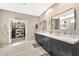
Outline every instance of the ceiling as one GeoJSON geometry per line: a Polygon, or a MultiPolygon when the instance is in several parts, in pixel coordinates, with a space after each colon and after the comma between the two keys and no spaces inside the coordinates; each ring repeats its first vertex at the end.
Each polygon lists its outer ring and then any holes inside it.
{"type": "Polygon", "coordinates": [[[0,9],[2,9],[12,11],[26,14],[30,15],[39,16],[49,8],[51,6],[55,4],[53,3],[0,3],[0,9]]]}

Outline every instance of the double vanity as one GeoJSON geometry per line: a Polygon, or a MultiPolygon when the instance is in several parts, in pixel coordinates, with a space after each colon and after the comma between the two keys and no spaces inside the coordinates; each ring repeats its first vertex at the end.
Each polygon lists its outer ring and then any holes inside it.
{"type": "Polygon", "coordinates": [[[38,26],[37,31],[35,35],[36,39],[36,40],[40,46],[42,46],[50,55],[55,56],[77,56],[78,55],[79,57],[79,36],[76,36],[75,30],[76,28],[76,17],[75,13],[76,15],[76,10],[73,8],[71,8],[63,12],[56,15],[54,15],[49,19],[51,20],[47,19],[49,20],[43,20],[38,24],[36,25],[38,25],[37,28],[38,26]]]}
{"type": "Polygon", "coordinates": [[[73,38],[65,36],[60,35],[62,36],[58,35],[57,35],[46,33],[35,32],[37,33],[35,35],[37,43],[41,46],[42,46],[42,48],[48,52],[51,56],[78,56],[79,54],[79,39],[77,38],[73,38]]]}

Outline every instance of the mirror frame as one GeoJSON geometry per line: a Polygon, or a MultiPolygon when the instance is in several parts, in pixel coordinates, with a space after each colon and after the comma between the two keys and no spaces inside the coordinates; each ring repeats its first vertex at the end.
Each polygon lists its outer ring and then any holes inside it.
{"type": "MultiPolygon", "coordinates": [[[[55,15],[51,17],[51,29],[53,32],[52,25],[52,21],[53,19],[52,18],[56,16],[60,15],[68,11],[73,9],[74,11],[74,21],[75,19],[74,25],[74,29],[73,30],[77,29],[76,28],[76,12],[75,8],[70,8],[66,10],[55,15]]],[[[62,30],[60,29],[53,29],[56,30],[62,30]]],[[[67,30],[67,29],[66,28],[66,30],[67,30]]]]}

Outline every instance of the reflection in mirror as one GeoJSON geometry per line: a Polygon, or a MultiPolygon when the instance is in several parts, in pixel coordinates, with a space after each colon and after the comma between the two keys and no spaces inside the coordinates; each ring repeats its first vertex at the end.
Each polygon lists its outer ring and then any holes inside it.
{"type": "Polygon", "coordinates": [[[60,29],[60,19],[53,19],[52,22],[52,29],[57,29],[55,30],[60,29]]]}
{"type": "Polygon", "coordinates": [[[47,28],[46,24],[47,24],[46,20],[42,20],[44,21],[40,22],[41,31],[44,32],[45,32],[47,28]]]}
{"type": "Polygon", "coordinates": [[[11,31],[11,40],[12,40],[11,44],[24,40],[25,40],[25,23],[19,20],[12,20],[10,21],[11,31]]]}
{"type": "Polygon", "coordinates": [[[75,28],[75,14],[74,9],[70,9],[68,10],[67,10],[59,14],[54,16],[51,18],[52,22],[51,29],[54,30],[66,30],[73,31],[75,28]]]}

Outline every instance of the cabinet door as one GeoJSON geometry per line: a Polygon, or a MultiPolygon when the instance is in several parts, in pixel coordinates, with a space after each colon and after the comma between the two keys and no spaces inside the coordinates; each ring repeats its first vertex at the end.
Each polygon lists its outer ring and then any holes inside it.
{"type": "Polygon", "coordinates": [[[39,44],[39,39],[40,35],[38,34],[36,34],[36,40],[39,44]]]}
{"type": "Polygon", "coordinates": [[[59,56],[71,56],[72,54],[72,45],[58,40],[54,39],[52,41],[52,55],[54,53],[59,56]]]}
{"type": "Polygon", "coordinates": [[[56,43],[58,48],[60,52],[59,53],[63,55],[70,56],[72,55],[72,51],[73,47],[72,49],[72,44],[67,43],[62,41],[57,41],[56,43]]]}
{"type": "Polygon", "coordinates": [[[38,43],[38,34],[35,34],[35,39],[38,43]]]}
{"type": "Polygon", "coordinates": [[[46,50],[51,56],[51,40],[48,36],[46,39],[46,50]]]}
{"type": "Polygon", "coordinates": [[[37,38],[35,38],[38,44],[42,43],[41,42],[41,35],[37,34],[34,36],[37,38]]]}
{"type": "Polygon", "coordinates": [[[43,41],[43,47],[50,55],[51,53],[51,41],[49,37],[44,36],[43,41]]]}
{"type": "Polygon", "coordinates": [[[40,41],[40,45],[43,46],[44,36],[42,35],[41,34],[39,39],[40,41]]]}
{"type": "Polygon", "coordinates": [[[42,43],[43,43],[42,47],[46,50],[46,38],[45,35],[42,39],[42,43]]]}
{"type": "Polygon", "coordinates": [[[57,55],[58,51],[58,50],[56,46],[56,40],[53,38],[51,38],[51,48],[52,46],[51,51],[52,51],[51,54],[53,56],[57,56],[58,54],[57,55]]]}

